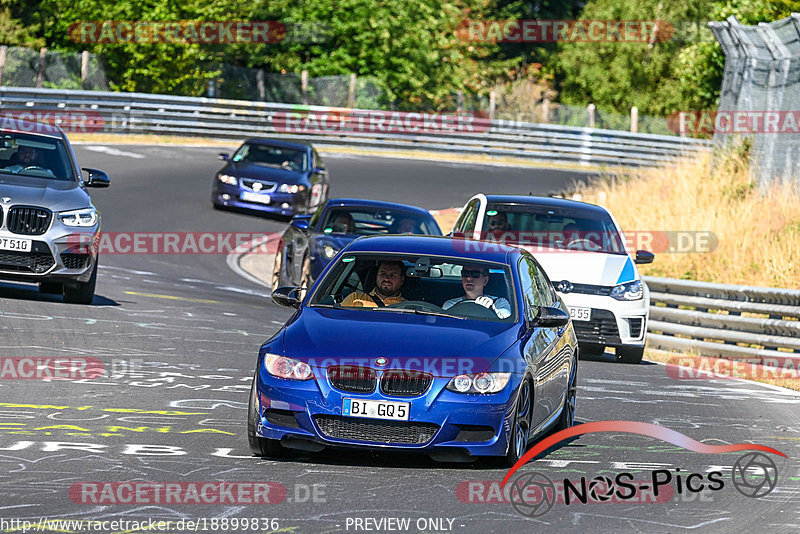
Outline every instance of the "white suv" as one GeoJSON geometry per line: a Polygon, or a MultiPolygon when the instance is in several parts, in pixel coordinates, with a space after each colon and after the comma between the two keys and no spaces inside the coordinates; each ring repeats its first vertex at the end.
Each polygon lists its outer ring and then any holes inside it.
{"type": "Polygon", "coordinates": [[[651,263],[655,257],[649,251],[637,250],[633,260],[625,250],[625,238],[613,216],[600,206],[576,201],[546,197],[477,194],[468,201],[453,228],[452,235],[482,242],[479,246],[492,247],[494,242],[521,247],[532,253],[546,272],[556,290],[569,308],[582,355],[601,354],[608,345],[615,348],[617,360],[626,363],[639,363],[643,356],[649,311],[649,290],[641,278],[635,264],[651,263]]]}

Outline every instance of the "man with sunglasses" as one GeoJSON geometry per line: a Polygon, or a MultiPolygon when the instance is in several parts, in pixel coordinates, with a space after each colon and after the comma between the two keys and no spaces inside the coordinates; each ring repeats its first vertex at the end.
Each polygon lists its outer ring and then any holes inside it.
{"type": "Polygon", "coordinates": [[[492,310],[496,314],[499,319],[505,319],[511,315],[511,307],[509,302],[504,298],[500,298],[488,295],[484,295],[484,289],[489,281],[489,273],[488,269],[481,267],[470,268],[469,266],[463,266],[461,272],[462,282],[462,286],[465,292],[465,296],[452,299],[445,302],[442,307],[445,311],[459,303],[473,301],[477,304],[492,310]]]}

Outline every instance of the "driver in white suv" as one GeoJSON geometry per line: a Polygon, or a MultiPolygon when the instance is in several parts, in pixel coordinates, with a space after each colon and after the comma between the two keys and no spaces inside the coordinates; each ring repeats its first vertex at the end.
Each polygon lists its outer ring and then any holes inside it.
{"type": "Polygon", "coordinates": [[[445,311],[459,303],[474,301],[474,303],[480,305],[493,311],[499,319],[505,319],[511,315],[511,307],[509,302],[505,298],[501,298],[483,294],[484,290],[489,281],[489,273],[487,269],[483,268],[476,268],[472,269],[465,266],[461,269],[462,285],[465,292],[465,296],[451,299],[445,302],[442,307],[445,311]]]}

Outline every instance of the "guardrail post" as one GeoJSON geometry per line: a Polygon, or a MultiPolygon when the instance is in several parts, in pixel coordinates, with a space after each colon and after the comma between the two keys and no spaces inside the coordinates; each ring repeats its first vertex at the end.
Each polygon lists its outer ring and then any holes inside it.
{"type": "Polygon", "coordinates": [[[84,50],[81,54],[81,88],[86,90],[86,82],[88,77],[89,63],[90,56],[88,51],[84,50]]]}
{"type": "Polygon", "coordinates": [[[541,119],[543,123],[549,123],[550,107],[551,102],[549,98],[545,97],[543,100],[542,109],[542,117],[541,119]]]}
{"type": "Polygon", "coordinates": [[[4,45],[3,45],[1,46],[0,47],[0,85],[2,84],[2,80],[3,72],[6,60],[8,46],[4,45]]]}
{"type": "Polygon", "coordinates": [[[494,121],[496,105],[496,93],[495,89],[491,89],[489,95],[489,118],[490,122],[494,121]]]}
{"type": "Polygon", "coordinates": [[[457,114],[461,114],[463,111],[464,100],[464,96],[463,91],[459,90],[458,92],[457,90],[457,114]]]}
{"type": "Polygon", "coordinates": [[[595,126],[595,115],[596,107],[593,103],[589,103],[587,107],[588,118],[589,124],[589,128],[594,128],[595,126]]]}
{"type": "Polygon", "coordinates": [[[45,68],[47,48],[43,46],[40,51],[40,55],[37,75],[36,88],[42,88],[44,80],[45,68]]]}
{"type": "Polygon", "coordinates": [[[636,133],[638,133],[638,109],[635,105],[631,109],[631,132],[636,133]]]}
{"type": "Polygon", "coordinates": [[[355,100],[356,86],[357,76],[355,73],[351,73],[350,75],[348,95],[348,107],[351,109],[355,108],[355,100]]]}
{"type": "Polygon", "coordinates": [[[263,69],[258,69],[256,75],[257,86],[258,96],[259,101],[266,101],[265,78],[265,73],[263,69]]]}
{"type": "Polygon", "coordinates": [[[308,89],[308,70],[301,70],[301,85],[302,101],[303,105],[308,105],[308,97],[307,93],[308,89]]]}

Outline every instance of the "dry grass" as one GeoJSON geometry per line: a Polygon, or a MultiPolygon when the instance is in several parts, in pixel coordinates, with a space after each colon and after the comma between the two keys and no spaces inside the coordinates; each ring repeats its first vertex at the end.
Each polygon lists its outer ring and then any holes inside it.
{"type": "Polygon", "coordinates": [[[800,274],[800,191],[789,185],[777,185],[763,192],[750,180],[746,157],[733,153],[715,163],[709,155],[682,162],[674,167],[641,170],[629,175],[615,174],[596,185],[576,192],[582,200],[605,206],[613,213],[625,231],[712,231],[716,236],[719,245],[712,253],[657,253],[655,263],[641,267],[641,272],[647,275],[727,283],[792,288],[797,287],[800,274]]]}

